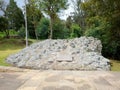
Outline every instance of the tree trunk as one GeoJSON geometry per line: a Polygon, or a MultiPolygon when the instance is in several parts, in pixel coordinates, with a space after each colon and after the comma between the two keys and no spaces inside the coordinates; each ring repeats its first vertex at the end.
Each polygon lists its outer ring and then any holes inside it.
{"type": "Polygon", "coordinates": [[[53,20],[54,19],[50,18],[50,34],[49,39],[52,39],[53,35],[53,20]]]}
{"type": "Polygon", "coordinates": [[[38,41],[38,36],[36,30],[36,24],[35,17],[33,17],[33,23],[35,32],[35,36],[38,41]]]}
{"type": "Polygon", "coordinates": [[[35,28],[35,35],[37,40],[38,40],[38,36],[35,28]]]}
{"type": "Polygon", "coordinates": [[[9,38],[9,30],[5,30],[6,38],[9,38]]]}
{"type": "Polygon", "coordinates": [[[38,40],[38,36],[36,30],[36,24],[34,23],[35,35],[37,40],[38,40]]]}

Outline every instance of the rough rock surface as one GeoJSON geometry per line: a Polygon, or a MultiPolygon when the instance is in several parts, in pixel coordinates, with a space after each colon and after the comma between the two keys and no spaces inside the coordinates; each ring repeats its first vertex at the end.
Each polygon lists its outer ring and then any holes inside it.
{"type": "Polygon", "coordinates": [[[51,39],[46,40],[33,44],[17,53],[18,54],[10,55],[6,60],[7,62],[14,65],[18,67],[27,68],[37,69],[46,70],[50,69],[57,70],[110,70],[110,65],[109,63],[110,61],[102,56],[101,54],[102,44],[101,46],[101,41],[95,38],[91,37],[83,37],[79,38],[72,39],[66,40],[68,39],[60,40],[62,39],[54,40],[49,40],[51,39]]]}

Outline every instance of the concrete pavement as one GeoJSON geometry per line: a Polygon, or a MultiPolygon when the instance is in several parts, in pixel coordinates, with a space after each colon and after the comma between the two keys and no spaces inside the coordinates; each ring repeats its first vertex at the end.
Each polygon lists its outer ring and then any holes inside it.
{"type": "MultiPolygon", "coordinates": [[[[14,69],[17,71],[8,72],[9,70],[5,72],[0,72],[0,90],[120,90],[120,72],[113,72],[95,71],[51,71],[53,70],[45,71],[34,70],[14,69]]],[[[14,70],[13,68],[12,70],[14,70]]]]}

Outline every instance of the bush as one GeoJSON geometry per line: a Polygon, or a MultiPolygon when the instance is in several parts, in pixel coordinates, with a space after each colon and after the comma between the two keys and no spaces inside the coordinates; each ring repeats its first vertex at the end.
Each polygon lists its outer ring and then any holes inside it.
{"type": "Polygon", "coordinates": [[[45,18],[42,18],[39,23],[36,29],[37,33],[39,39],[47,39],[48,38],[49,28],[49,19],[45,18]]]}
{"type": "Polygon", "coordinates": [[[22,38],[25,38],[25,27],[23,25],[18,32],[18,36],[22,38]]]}
{"type": "MultiPolygon", "coordinates": [[[[58,19],[57,18],[53,25],[53,39],[64,39],[69,37],[69,31],[65,26],[64,22],[58,19]]],[[[50,31],[50,27],[49,23],[50,23],[49,19],[45,18],[42,18],[39,23],[36,30],[38,35],[39,39],[47,39],[49,36],[50,31]]]]}
{"type": "Polygon", "coordinates": [[[53,39],[65,39],[69,37],[69,31],[66,27],[63,21],[62,21],[58,19],[58,21],[57,19],[53,26],[53,39]]]}
{"type": "Polygon", "coordinates": [[[72,24],[71,29],[70,38],[72,38],[79,37],[83,35],[83,32],[78,24],[72,24]]]}
{"type": "Polygon", "coordinates": [[[120,53],[119,55],[120,45],[120,40],[115,38],[114,37],[112,34],[111,30],[110,32],[110,27],[109,23],[102,23],[104,22],[101,23],[97,26],[93,25],[90,29],[86,30],[84,34],[86,35],[84,36],[92,36],[101,40],[102,41],[103,49],[102,47],[102,52],[103,56],[107,57],[108,58],[116,59],[120,59],[120,53]]]}

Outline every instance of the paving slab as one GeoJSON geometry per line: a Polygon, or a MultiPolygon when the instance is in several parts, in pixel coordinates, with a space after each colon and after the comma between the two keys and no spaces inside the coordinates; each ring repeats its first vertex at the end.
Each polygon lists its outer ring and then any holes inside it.
{"type": "Polygon", "coordinates": [[[0,90],[17,90],[15,89],[19,88],[19,86],[23,84],[21,79],[17,79],[17,77],[18,77],[22,74],[20,73],[7,73],[3,72],[5,73],[0,73],[0,90]]]}
{"type": "Polygon", "coordinates": [[[120,90],[120,72],[113,72],[95,71],[53,71],[51,70],[47,71],[31,70],[27,70],[29,71],[19,72],[0,72],[0,90],[120,90]]]}

